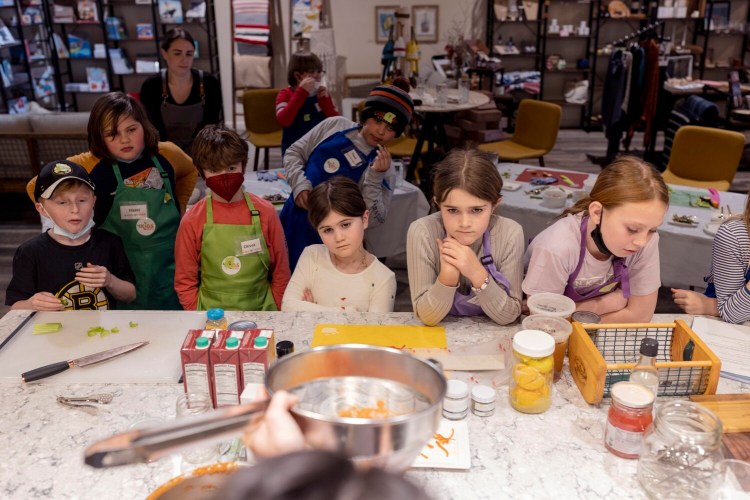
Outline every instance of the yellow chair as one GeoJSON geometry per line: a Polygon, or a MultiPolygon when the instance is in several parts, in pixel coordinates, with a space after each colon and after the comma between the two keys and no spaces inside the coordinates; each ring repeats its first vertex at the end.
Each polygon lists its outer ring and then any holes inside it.
{"type": "Polygon", "coordinates": [[[523,159],[538,158],[539,164],[544,167],[543,156],[550,152],[555,144],[559,128],[561,116],[561,107],[556,104],[529,99],[524,99],[520,103],[516,119],[515,131],[511,139],[478,145],[480,150],[496,153],[500,160],[516,162],[523,159]]]}
{"type": "Polygon", "coordinates": [[[275,101],[280,89],[250,89],[243,92],[243,99],[244,119],[249,141],[256,147],[254,158],[254,171],[258,168],[259,149],[263,149],[265,154],[264,159],[264,168],[269,169],[269,148],[281,148],[282,134],[282,128],[276,118],[275,101]]]}
{"type": "Polygon", "coordinates": [[[728,190],[737,171],[744,147],[744,135],[738,132],[698,126],[687,125],[678,129],[674,139],[668,164],[663,174],[664,182],[702,188],[713,188],[723,191],[728,190]]]}

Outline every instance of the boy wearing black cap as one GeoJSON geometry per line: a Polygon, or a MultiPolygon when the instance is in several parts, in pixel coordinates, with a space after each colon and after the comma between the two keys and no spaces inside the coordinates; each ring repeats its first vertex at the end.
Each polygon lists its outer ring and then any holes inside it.
{"type": "Polygon", "coordinates": [[[280,216],[288,245],[290,268],[294,269],[304,247],[321,242],[317,233],[307,220],[307,197],[314,187],[336,175],[347,176],[359,184],[369,212],[369,226],[377,225],[385,220],[392,196],[392,189],[385,180],[387,171],[391,168],[391,157],[385,145],[393,139],[401,135],[411,119],[414,107],[408,92],[408,83],[404,81],[394,85],[379,85],[368,94],[359,124],[342,117],[327,118],[287,149],[283,159],[286,175],[293,192],[285,204],[280,216]]]}
{"type": "Polygon", "coordinates": [[[13,309],[30,309],[44,311],[114,309],[117,301],[130,302],[136,297],[135,280],[120,238],[104,230],[94,229],[93,216],[95,201],[94,186],[84,168],[70,161],[65,160],[48,163],[38,175],[34,193],[37,211],[52,222],[52,228],[19,246],[13,259],[13,275],[6,293],[6,304],[13,309]]]}

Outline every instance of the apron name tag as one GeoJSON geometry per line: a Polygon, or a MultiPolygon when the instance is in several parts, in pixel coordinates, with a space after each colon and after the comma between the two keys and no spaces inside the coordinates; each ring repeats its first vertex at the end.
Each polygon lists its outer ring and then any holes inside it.
{"type": "Polygon", "coordinates": [[[120,206],[121,220],[137,220],[144,219],[148,218],[148,209],[147,204],[124,204],[120,206]]]}
{"type": "Polygon", "coordinates": [[[262,246],[259,238],[255,238],[257,239],[248,240],[240,242],[241,255],[247,255],[262,252],[262,246]]]}
{"type": "Polygon", "coordinates": [[[364,161],[356,149],[350,148],[350,149],[343,151],[345,157],[351,167],[357,167],[363,165],[364,161]]]}

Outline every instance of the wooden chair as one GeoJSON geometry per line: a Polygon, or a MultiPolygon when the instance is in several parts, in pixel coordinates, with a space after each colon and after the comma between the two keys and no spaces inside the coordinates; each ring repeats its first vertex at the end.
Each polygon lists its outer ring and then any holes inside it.
{"type": "Polygon", "coordinates": [[[244,120],[249,141],[256,147],[253,170],[257,170],[258,166],[259,150],[263,149],[265,154],[264,159],[264,169],[269,169],[269,148],[281,148],[282,134],[282,128],[276,119],[275,102],[279,89],[253,89],[244,91],[243,98],[244,120]]]}
{"type": "Polygon", "coordinates": [[[515,131],[512,137],[508,140],[483,144],[479,145],[479,149],[497,154],[500,160],[516,162],[523,159],[538,158],[539,164],[544,167],[544,156],[551,151],[555,144],[559,128],[561,116],[561,107],[556,104],[529,99],[521,100],[517,115],[515,131]]]}
{"type": "Polygon", "coordinates": [[[723,191],[728,190],[737,171],[744,147],[744,135],[738,132],[700,126],[686,125],[678,129],[672,147],[669,161],[663,176],[665,182],[675,184],[704,188],[713,188],[723,191]]]}

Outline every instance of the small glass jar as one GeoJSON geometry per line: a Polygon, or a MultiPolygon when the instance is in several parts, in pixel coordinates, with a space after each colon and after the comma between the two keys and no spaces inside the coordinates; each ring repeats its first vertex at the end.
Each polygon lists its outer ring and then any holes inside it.
{"type": "Polygon", "coordinates": [[[471,409],[474,414],[481,417],[487,417],[492,415],[495,413],[497,393],[494,388],[484,385],[477,385],[472,388],[471,395],[471,409]]]}
{"type": "Polygon", "coordinates": [[[446,394],[443,401],[443,416],[448,419],[453,420],[461,420],[467,416],[469,408],[469,391],[468,386],[464,381],[452,379],[448,380],[446,394]]]}
{"type": "Polygon", "coordinates": [[[711,485],[716,466],[723,458],[721,447],[722,424],[719,418],[707,408],[699,404],[686,401],[672,401],[664,404],[657,409],[655,419],[644,435],[638,465],[638,479],[651,498],[659,499],[666,498],[695,499],[709,498],[711,485]]]}
{"type": "Polygon", "coordinates": [[[638,458],[644,433],[653,420],[652,411],[655,397],[653,393],[645,387],[636,383],[623,381],[613,384],[611,390],[612,401],[609,409],[605,434],[605,447],[614,454],[620,457],[630,459],[638,458]]]}
{"type": "Polygon", "coordinates": [[[514,336],[513,343],[514,364],[512,370],[512,376],[509,387],[509,398],[511,406],[518,411],[525,413],[541,413],[547,410],[551,404],[551,389],[553,380],[555,340],[550,334],[537,330],[522,330],[514,336]]]}

